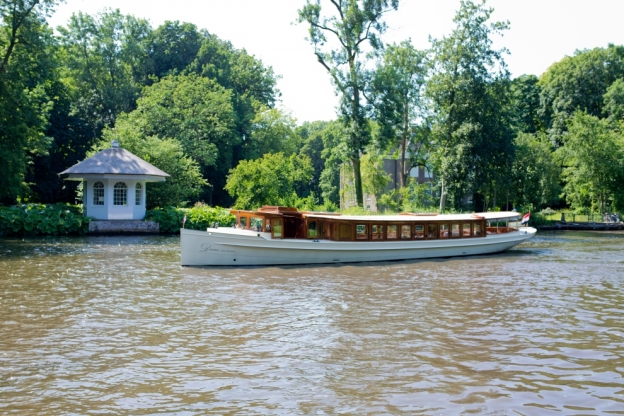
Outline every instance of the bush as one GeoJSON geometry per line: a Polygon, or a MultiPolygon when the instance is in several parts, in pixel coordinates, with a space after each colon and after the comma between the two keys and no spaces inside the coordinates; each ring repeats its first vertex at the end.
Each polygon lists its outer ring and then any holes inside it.
{"type": "Polygon", "coordinates": [[[80,235],[88,233],[88,225],[91,220],[91,217],[83,217],[82,212],[82,206],[71,205],[67,204],[21,204],[7,207],[0,207],[0,236],[23,236],[46,235],[66,235],[71,234],[80,235]]]}
{"type": "Polygon", "coordinates": [[[192,208],[178,208],[174,207],[158,208],[147,211],[145,220],[156,221],[159,225],[161,233],[178,233],[180,228],[182,228],[182,221],[185,214],[187,217],[185,228],[197,230],[204,230],[209,227],[211,223],[216,222],[221,226],[229,226],[233,225],[235,221],[235,217],[229,213],[229,209],[218,207],[210,207],[202,204],[198,204],[192,208]]]}

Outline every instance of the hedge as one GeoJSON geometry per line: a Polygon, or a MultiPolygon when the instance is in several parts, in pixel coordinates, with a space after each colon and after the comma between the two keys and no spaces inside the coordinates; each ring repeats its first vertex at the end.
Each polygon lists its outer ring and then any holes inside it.
{"type": "Polygon", "coordinates": [[[22,204],[6,207],[0,205],[0,236],[25,236],[48,235],[82,235],[87,233],[91,218],[87,217],[83,217],[81,206],[65,204],[22,204]]]}
{"type": "Polygon", "coordinates": [[[147,211],[145,220],[156,221],[159,225],[161,233],[177,233],[182,226],[182,221],[185,214],[187,217],[185,228],[197,230],[204,230],[209,227],[212,223],[219,223],[219,226],[232,226],[235,220],[235,216],[231,215],[228,209],[217,207],[211,207],[204,205],[199,205],[192,208],[177,208],[173,207],[159,208],[147,211]]]}

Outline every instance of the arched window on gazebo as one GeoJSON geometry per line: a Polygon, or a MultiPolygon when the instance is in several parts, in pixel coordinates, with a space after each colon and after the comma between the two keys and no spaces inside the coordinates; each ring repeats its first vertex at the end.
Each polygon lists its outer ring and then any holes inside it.
{"type": "Polygon", "coordinates": [[[93,188],[93,205],[104,205],[104,184],[99,181],[94,183],[93,188]]]}
{"type": "Polygon", "coordinates": [[[117,182],[114,186],[113,200],[113,204],[118,206],[119,205],[127,205],[127,187],[125,183],[121,182],[117,182]]]}
{"type": "Polygon", "coordinates": [[[141,205],[142,186],[141,185],[140,183],[137,183],[135,187],[135,203],[137,206],[141,205]]]}

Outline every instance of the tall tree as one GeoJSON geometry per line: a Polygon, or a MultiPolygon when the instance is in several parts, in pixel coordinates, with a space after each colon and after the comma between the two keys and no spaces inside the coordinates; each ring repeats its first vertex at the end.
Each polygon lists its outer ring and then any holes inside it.
{"type": "Polygon", "coordinates": [[[203,40],[196,57],[183,73],[188,74],[195,74],[212,79],[231,92],[233,108],[236,116],[234,132],[241,144],[236,150],[235,158],[236,162],[243,157],[244,149],[242,149],[244,141],[249,139],[253,126],[253,121],[256,116],[256,111],[264,107],[273,108],[280,91],[276,90],[277,77],[273,71],[272,67],[265,67],[261,61],[250,55],[244,50],[236,49],[230,42],[219,39],[216,35],[205,33],[203,40]]]}
{"type": "Polygon", "coordinates": [[[564,136],[564,144],[556,152],[561,156],[564,166],[563,176],[566,181],[564,189],[567,200],[575,207],[590,207],[602,213],[606,212],[607,208],[615,208],[622,209],[622,206],[614,206],[614,202],[624,202],[624,193],[621,184],[624,179],[624,137],[611,128],[608,121],[583,112],[577,111],[568,122],[568,134],[564,136]]]}
{"type": "Polygon", "coordinates": [[[540,95],[541,89],[538,77],[534,75],[522,75],[512,80],[511,88],[514,125],[517,131],[521,132],[534,134],[544,129],[544,124],[540,114],[540,95]]]}
{"type": "Polygon", "coordinates": [[[366,72],[366,49],[368,45],[373,51],[383,47],[379,36],[385,32],[387,26],[382,19],[386,12],[398,9],[398,0],[329,0],[327,8],[321,7],[321,0],[307,0],[305,5],[298,13],[298,23],[306,22],[309,26],[309,41],[314,47],[314,52],[319,62],[328,72],[340,98],[340,111],[342,119],[349,130],[347,143],[348,153],[353,168],[357,205],[363,207],[363,196],[360,163],[360,157],[370,139],[367,121],[367,104],[363,94],[367,88],[369,76],[366,72]],[[323,11],[328,13],[321,15],[323,11]]]}
{"type": "Polygon", "coordinates": [[[509,107],[509,74],[503,59],[504,50],[493,50],[491,36],[500,34],[509,27],[507,22],[488,23],[493,10],[483,3],[477,4],[468,0],[463,0],[454,19],[456,26],[450,36],[432,40],[433,62],[433,73],[428,85],[427,92],[433,104],[432,146],[434,150],[433,155],[436,167],[435,171],[441,186],[440,211],[445,210],[447,193],[451,193],[455,207],[460,208],[462,196],[472,192],[475,205],[481,210],[484,195],[496,180],[508,170],[513,153],[512,136],[509,126],[510,122],[507,112],[509,107]]]}
{"type": "Polygon", "coordinates": [[[540,115],[546,120],[549,138],[557,146],[563,145],[563,136],[567,131],[568,121],[577,110],[584,111],[591,115],[598,117],[603,117],[604,95],[609,87],[619,78],[624,78],[624,46],[610,45],[606,48],[595,48],[590,50],[576,51],[573,56],[566,57],[550,66],[540,78],[541,93],[540,97],[541,101],[540,115]]]}
{"type": "Polygon", "coordinates": [[[235,169],[230,170],[227,180],[226,189],[236,201],[235,206],[242,209],[253,209],[265,205],[291,205],[300,197],[296,193],[297,184],[309,182],[313,170],[309,158],[302,155],[293,154],[288,158],[282,152],[274,154],[268,153],[258,160],[241,161],[235,169]]]}
{"type": "Polygon", "coordinates": [[[25,179],[29,166],[34,156],[47,153],[50,140],[45,134],[52,103],[49,97],[47,80],[55,69],[54,54],[54,41],[51,33],[44,20],[52,11],[58,1],[52,0],[4,0],[0,4],[0,115],[0,203],[13,203],[17,197],[24,196],[28,190],[25,179]]]}
{"type": "Polygon", "coordinates": [[[150,55],[152,62],[154,75],[160,78],[175,72],[181,72],[195,59],[203,41],[203,37],[194,24],[188,23],[166,21],[154,31],[152,35],[152,44],[150,55]]]}
{"type": "Polygon", "coordinates": [[[171,75],[163,78],[158,82],[144,89],[142,97],[137,101],[137,108],[130,113],[120,116],[124,121],[133,125],[144,137],[155,136],[161,139],[175,139],[182,147],[186,155],[198,163],[204,176],[212,187],[205,187],[201,199],[207,202],[222,205],[228,204],[229,198],[224,193],[223,188],[228,170],[234,166],[233,150],[240,140],[234,133],[234,113],[231,101],[231,93],[213,80],[193,74],[189,75],[171,75]]]}
{"type": "Polygon", "coordinates": [[[415,50],[410,41],[405,41],[397,45],[388,46],[383,53],[383,61],[374,74],[371,91],[374,108],[375,119],[380,127],[380,140],[384,149],[388,146],[398,149],[398,158],[401,169],[400,176],[400,186],[405,187],[411,169],[422,164],[426,146],[423,135],[417,135],[416,130],[422,131],[425,115],[425,101],[423,97],[423,89],[427,72],[426,63],[426,52],[415,50]]]}
{"type": "Polygon", "coordinates": [[[86,140],[93,140],[100,135],[103,128],[113,126],[116,118],[120,113],[132,111],[143,87],[149,83],[150,66],[149,57],[152,29],[147,21],[130,16],[123,16],[119,10],[108,10],[95,16],[91,16],[80,12],[71,16],[67,27],[59,27],[62,58],[65,70],[64,78],[72,99],[72,111],[91,125],[91,136],[86,140]]]}

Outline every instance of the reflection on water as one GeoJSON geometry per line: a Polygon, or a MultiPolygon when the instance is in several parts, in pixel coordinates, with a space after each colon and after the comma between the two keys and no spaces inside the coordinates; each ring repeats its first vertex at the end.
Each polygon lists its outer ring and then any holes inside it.
{"type": "Polygon", "coordinates": [[[471,258],[305,267],[241,268],[180,268],[178,239],[174,237],[101,237],[0,240],[0,413],[31,414],[234,414],[417,414],[545,414],[624,414],[624,234],[576,233],[544,233],[505,254],[471,258]]]}

